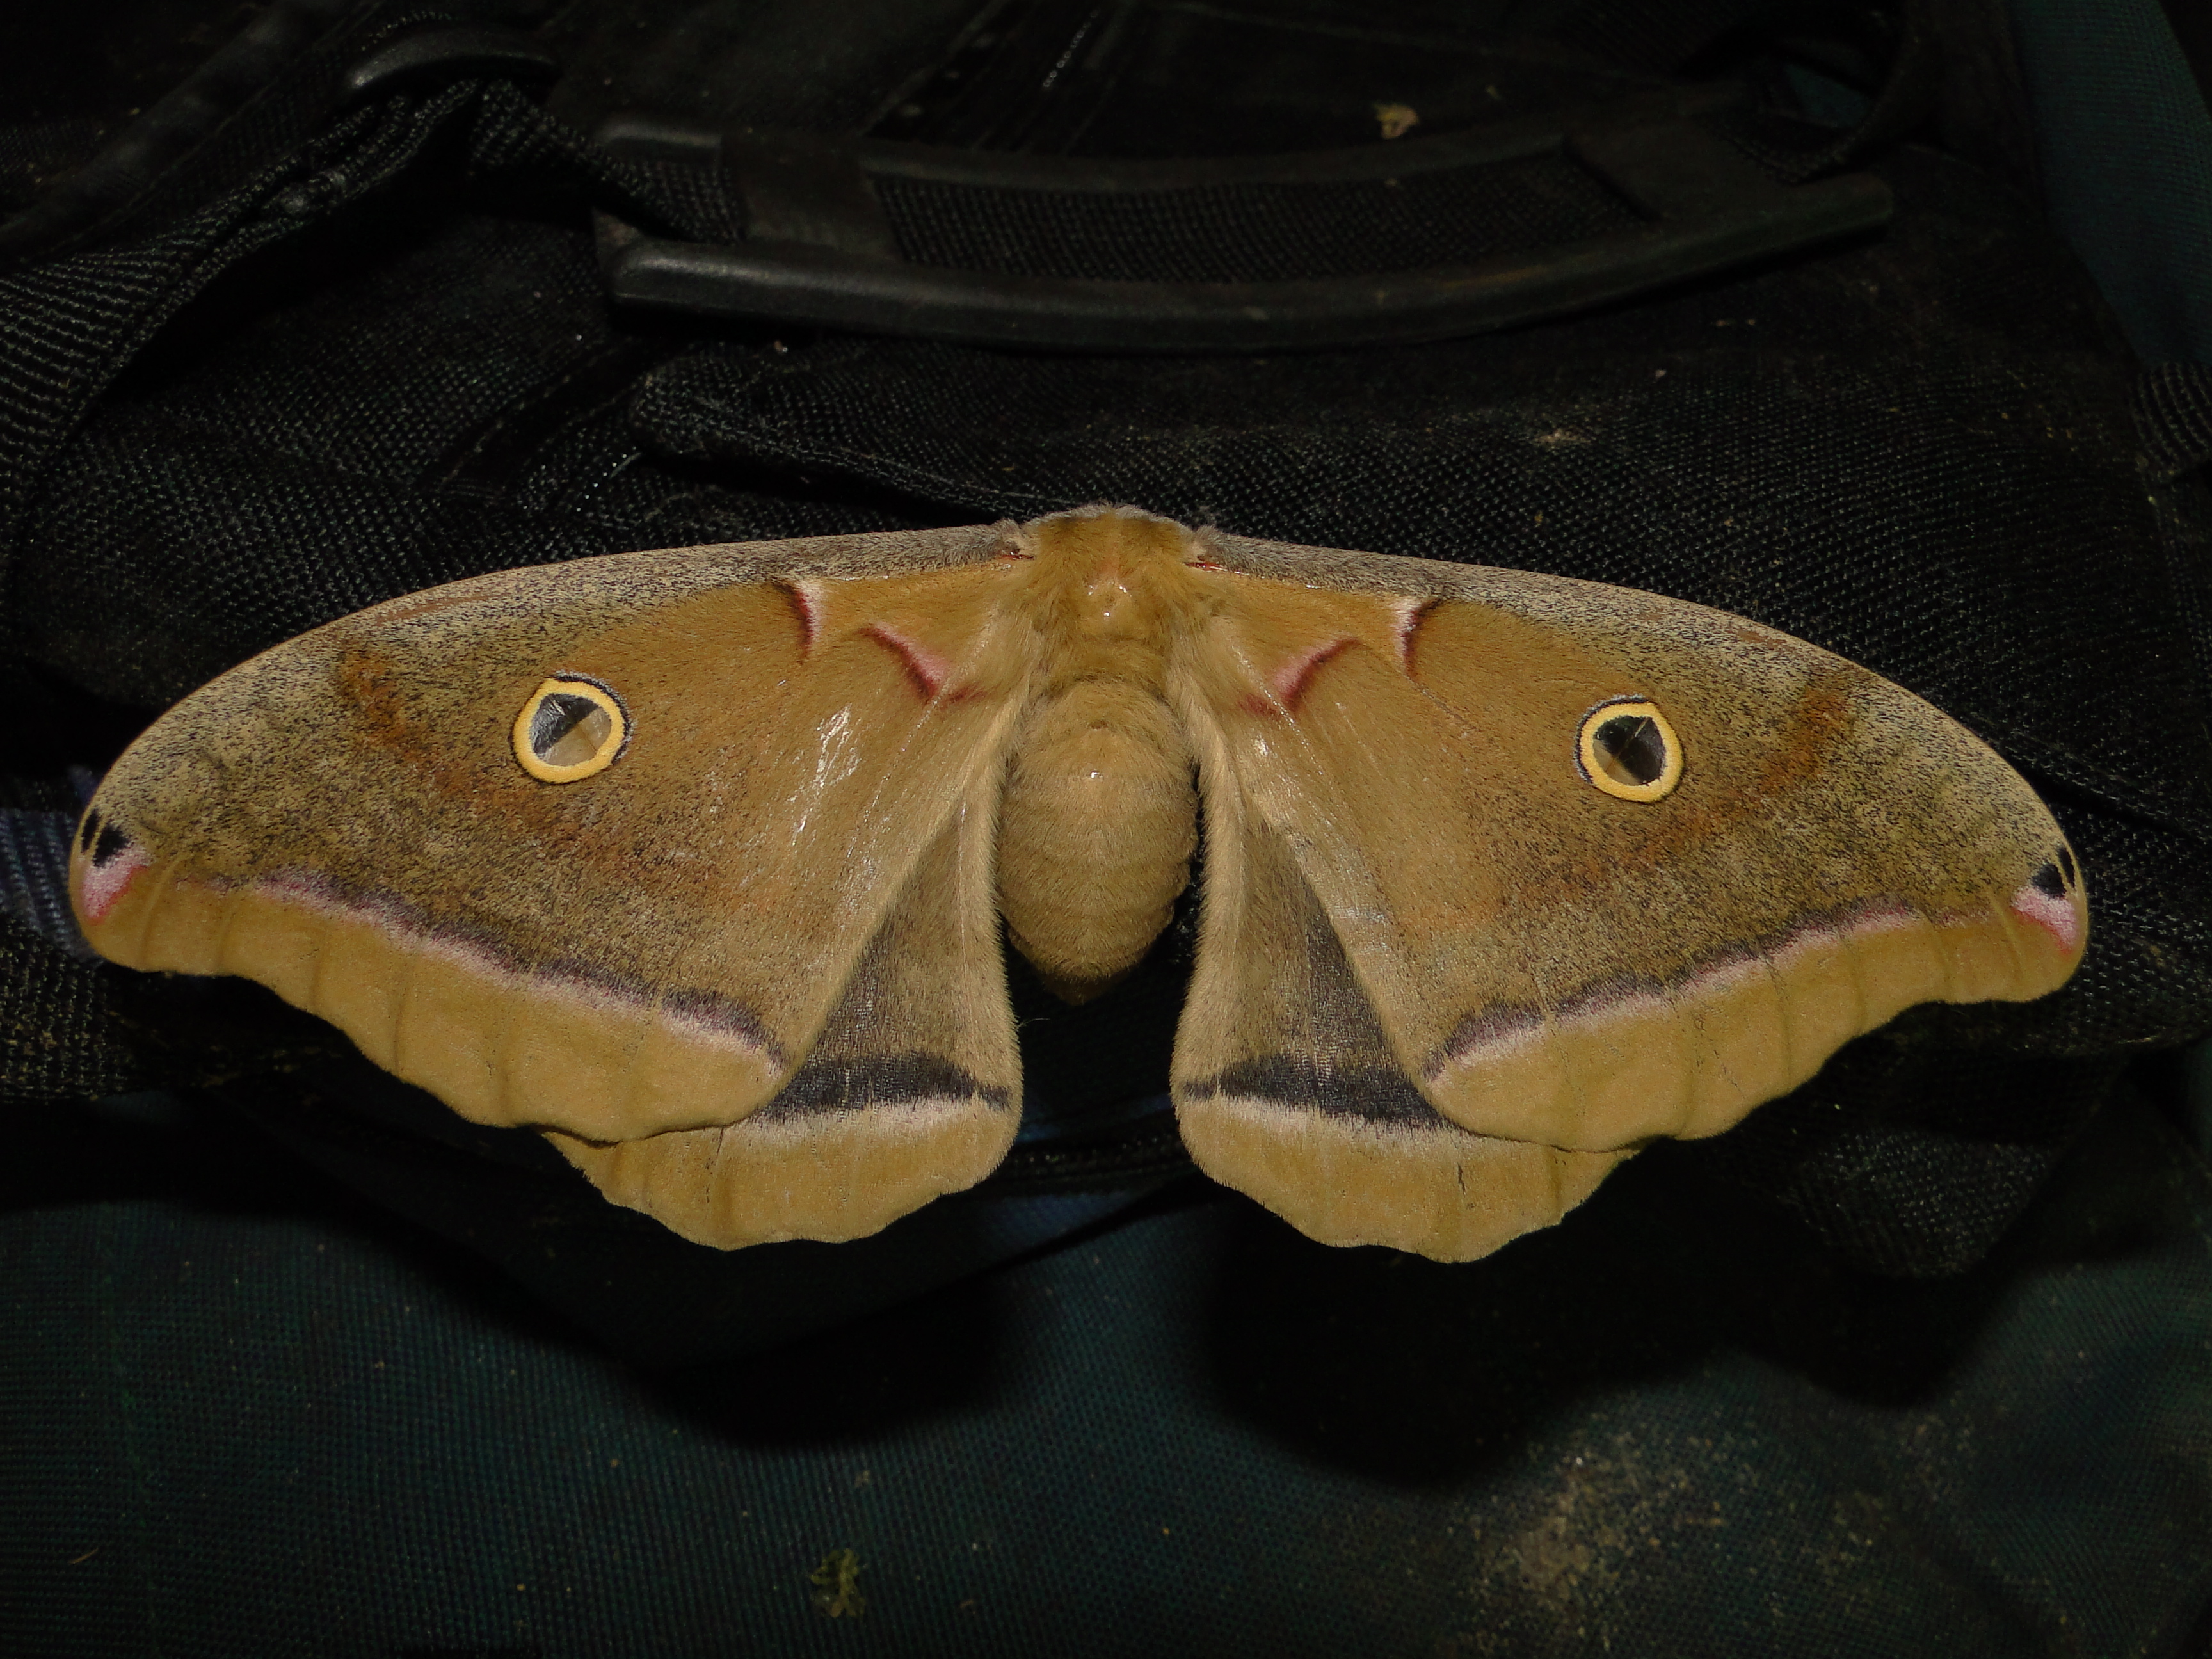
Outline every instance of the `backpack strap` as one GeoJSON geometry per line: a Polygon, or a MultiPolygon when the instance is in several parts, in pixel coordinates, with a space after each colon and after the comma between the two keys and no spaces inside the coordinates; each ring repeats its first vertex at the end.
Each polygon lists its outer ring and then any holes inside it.
{"type": "MultiPolygon", "coordinates": [[[[281,133],[305,122],[311,136],[273,155],[265,133],[205,133],[196,149],[165,116],[151,137],[130,129],[89,168],[95,183],[62,221],[43,219],[18,233],[24,215],[0,229],[0,254],[59,238],[69,250],[0,276],[0,562],[11,559],[25,514],[54,454],[125,366],[164,324],[220,274],[249,256],[298,236],[423,164],[440,165],[466,179],[550,170],[653,226],[683,227],[682,213],[659,201],[651,179],[624,167],[535,105],[514,78],[540,79],[546,54],[526,35],[436,24],[384,31],[349,63],[321,64],[318,53],[273,70],[264,51],[255,64],[279,77],[266,91],[283,109],[262,125],[281,133]],[[172,164],[170,174],[130,194],[117,180],[157,155],[172,164]],[[236,177],[210,191],[210,172],[236,177]]],[[[223,53],[209,67],[219,88],[246,71],[223,53]]]]}
{"type": "Polygon", "coordinates": [[[1131,161],[1037,155],[745,130],[732,132],[619,117],[598,135],[613,155],[698,176],[697,190],[734,196],[741,236],[681,241],[646,234],[611,214],[601,216],[605,281],[617,301],[661,313],[1006,346],[1120,353],[1255,352],[1428,341],[1554,317],[1881,227],[1893,210],[1887,185],[1865,173],[1784,186],[1708,124],[1741,95],[1725,87],[1671,89],[1559,118],[1510,122],[1441,137],[1288,155],[1131,161]]]}

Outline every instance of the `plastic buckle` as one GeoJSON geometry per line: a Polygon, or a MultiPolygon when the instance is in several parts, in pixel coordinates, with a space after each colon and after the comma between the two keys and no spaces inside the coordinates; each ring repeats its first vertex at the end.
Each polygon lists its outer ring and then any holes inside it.
{"type": "Polygon", "coordinates": [[[1162,161],[1048,157],[748,130],[725,131],[628,116],[610,119],[597,137],[616,156],[659,166],[713,170],[744,208],[743,240],[718,243],[661,239],[605,214],[599,222],[602,277],[615,301],[662,313],[1015,347],[1121,353],[1220,353],[1413,342],[1474,333],[1558,316],[1881,227],[1893,211],[1887,185],[1862,173],[1792,186],[1777,183],[1701,119],[1738,100],[1735,88],[1698,88],[1624,100],[1571,117],[1510,124],[1439,137],[1289,155],[1162,161]],[[878,180],[920,181],[949,201],[1024,192],[1168,200],[1179,191],[1372,184],[1543,157],[1565,158],[1634,210],[1630,228],[1525,252],[1416,268],[1272,282],[1164,282],[1009,274],[909,260],[877,191],[878,180]]]}

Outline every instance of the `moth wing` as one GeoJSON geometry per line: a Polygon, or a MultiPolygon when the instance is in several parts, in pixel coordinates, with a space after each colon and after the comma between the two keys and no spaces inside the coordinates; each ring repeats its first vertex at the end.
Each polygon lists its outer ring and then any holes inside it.
{"type": "MultiPolygon", "coordinates": [[[[1401,1068],[1441,1115],[1479,1134],[1590,1152],[1631,1147],[1654,1135],[1711,1135],[1809,1078],[1839,1045],[1923,1000],[2030,1000],[2061,984],[2081,957],[2087,921],[2080,876],[2057,824],[2027,784],[1967,731],[1910,693],[1827,652],[1742,619],[1656,595],[1533,574],[1222,538],[1216,622],[1190,653],[1178,694],[1203,754],[1255,828],[1238,849],[1274,836],[1319,903],[1401,1068]],[[1592,782],[1578,756],[1585,724],[1619,699],[1656,705],[1676,734],[1680,777],[1661,799],[1625,799],[1592,782]]],[[[1259,1060],[1250,1024],[1212,1018],[1183,1067],[1186,1095],[1259,1060]]]]}
{"type": "Polygon", "coordinates": [[[805,1060],[771,1101],[736,1123],[679,1129],[602,1146],[553,1130],[548,1138],[612,1200],[649,1214],[693,1242],[725,1249],[793,1238],[837,1241],[866,1236],[940,1194],[973,1185],[1000,1163],[1018,1128],[1019,1060],[1007,998],[993,875],[994,804],[987,779],[947,821],[868,944],[805,1060]]]}
{"type": "Polygon", "coordinates": [[[1175,1096],[1183,1143],[1206,1174],[1255,1198],[1310,1237],[1330,1244],[1380,1243],[1449,1261],[1484,1255],[1522,1233],[1553,1223],[1594,1188],[1623,1153],[1571,1151],[1474,1133],[1442,1115],[1407,1075],[1331,921],[1282,834],[1261,816],[1227,766],[1202,749],[1208,845],[1200,947],[1175,1049],[1175,1096]]]}
{"type": "MultiPolygon", "coordinates": [[[[501,574],[393,600],[281,645],[195,692],[149,730],[104,780],[82,825],[71,875],[80,919],[96,949],[134,968],[246,975],[344,1029],[368,1057],[478,1121],[557,1129],[579,1161],[635,1199],[666,1179],[634,1173],[657,1156],[584,1150],[690,1130],[717,1135],[773,1101],[786,1150],[818,1132],[821,1158],[854,1164],[855,1103],[967,1101],[967,1116],[902,1108],[917,1168],[937,1130],[946,1174],[902,1180],[964,1185],[1011,1136],[1018,1073],[983,874],[927,897],[945,858],[972,860],[1028,677],[1022,639],[1000,627],[1003,532],[989,528],[646,552],[501,574]],[[517,719],[550,676],[593,683],[618,701],[628,726],[617,759],[574,782],[549,781],[525,769],[517,719]],[[957,955],[957,996],[917,994],[915,926],[932,904],[954,906],[931,951],[957,955]],[[854,1012],[872,984],[927,1018],[901,1032],[854,1012]]],[[[806,1231],[803,1194],[770,1230],[806,1231]]],[[[820,1200],[837,1229],[860,1211],[835,1195],[820,1200]]]]}

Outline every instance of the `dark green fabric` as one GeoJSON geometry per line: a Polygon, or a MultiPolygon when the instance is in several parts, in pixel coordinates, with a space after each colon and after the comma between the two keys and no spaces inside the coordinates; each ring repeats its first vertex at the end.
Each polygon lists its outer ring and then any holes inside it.
{"type": "Polygon", "coordinates": [[[471,1261],[423,1243],[218,1121],[50,1123],[34,1151],[106,1172],[101,1200],[2,1215],[0,1644],[10,1654],[382,1656],[434,1651],[724,1656],[2157,1656],[2181,1653],[2212,1588],[2212,1171],[2134,1093],[2098,1121],[1992,1261],[1955,1280],[1900,1285],[1844,1271],[1752,1201],[1704,1183],[1669,1148],[1638,1158],[1565,1225],[1463,1267],[1312,1245],[1243,1200],[1188,1182],[1139,1218],[773,1356],[643,1377],[585,1351],[471,1261]],[[860,1559],[860,1616],[825,1618],[807,1575],[845,1548],[860,1559]]]}
{"type": "Polygon", "coordinates": [[[2212,113],[2157,0],[2014,0],[2013,15],[2022,74],[2039,115],[2039,154],[2047,214],[2090,270],[2144,360],[2212,362],[2212,113]]]}

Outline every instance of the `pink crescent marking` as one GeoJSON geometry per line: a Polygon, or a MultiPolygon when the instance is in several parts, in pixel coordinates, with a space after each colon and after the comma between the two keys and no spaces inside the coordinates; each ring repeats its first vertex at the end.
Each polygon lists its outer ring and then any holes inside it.
{"type": "Polygon", "coordinates": [[[1395,635],[1401,669],[1410,674],[1412,671],[1415,635],[1421,621],[1437,601],[1407,597],[1396,600],[1392,607],[1396,612],[1395,635]]]}
{"type": "Polygon", "coordinates": [[[2011,910],[2024,920],[2045,929],[2069,955],[2080,948],[2081,939],[2081,918],[2069,895],[2053,896],[2041,890],[2031,881],[2016,890],[2008,902],[2011,910]]]}
{"type": "Polygon", "coordinates": [[[919,695],[926,701],[935,700],[955,667],[951,659],[881,624],[872,624],[864,631],[898,655],[919,695]]]}
{"type": "Polygon", "coordinates": [[[103,864],[94,865],[88,860],[83,865],[79,887],[80,903],[86,917],[93,923],[100,922],[126,890],[133,877],[152,862],[147,854],[134,844],[121,849],[103,864]]]}
{"type": "Polygon", "coordinates": [[[805,580],[780,584],[803,629],[802,655],[811,655],[819,639],[823,586],[818,580],[805,580]]]}
{"type": "Polygon", "coordinates": [[[1273,696],[1273,702],[1255,696],[1245,700],[1250,712],[1295,714],[1299,702],[1320,667],[1356,641],[1349,636],[1343,636],[1314,647],[1276,669],[1268,678],[1267,684],[1273,696]]]}

